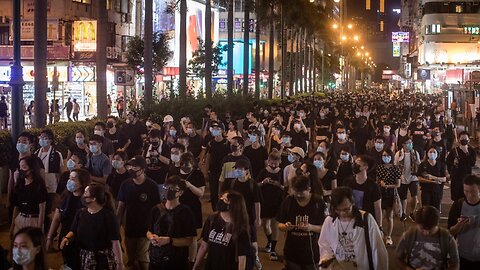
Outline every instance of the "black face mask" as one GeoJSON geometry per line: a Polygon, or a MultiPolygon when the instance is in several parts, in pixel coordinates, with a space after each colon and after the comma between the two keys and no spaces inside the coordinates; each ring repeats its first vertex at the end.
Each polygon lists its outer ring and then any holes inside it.
{"type": "Polygon", "coordinates": [[[216,207],[217,211],[222,212],[228,212],[230,209],[230,205],[224,202],[223,200],[219,200],[217,203],[216,207]]]}
{"type": "Polygon", "coordinates": [[[82,205],[87,206],[92,203],[92,201],[88,201],[87,203],[85,196],[84,198],[82,195],[81,200],[82,205]]]}
{"type": "Polygon", "coordinates": [[[181,166],[180,168],[184,173],[188,174],[192,172],[193,170],[193,168],[188,166],[181,166]]]}
{"type": "Polygon", "coordinates": [[[109,129],[114,127],[113,123],[109,122],[107,122],[106,127],[109,128],[109,129]]]}
{"type": "Polygon", "coordinates": [[[295,195],[295,199],[299,202],[302,202],[306,200],[308,198],[304,195],[295,195]]]}
{"type": "Polygon", "coordinates": [[[466,139],[461,139],[460,142],[460,144],[464,146],[467,145],[468,145],[469,141],[466,139]]]}
{"type": "Polygon", "coordinates": [[[360,165],[355,163],[355,164],[352,165],[352,170],[354,174],[357,174],[361,172],[360,167],[360,165]]]}
{"type": "Polygon", "coordinates": [[[237,145],[231,145],[230,148],[232,152],[236,152],[238,150],[239,146],[237,145]]]}
{"type": "Polygon", "coordinates": [[[178,191],[177,190],[169,189],[167,190],[167,194],[166,196],[167,200],[171,201],[176,199],[177,197],[176,195],[178,191]]]}
{"type": "Polygon", "coordinates": [[[135,178],[137,177],[137,174],[139,170],[137,171],[138,170],[129,169],[128,172],[130,176],[130,177],[135,178]]]}
{"type": "Polygon", "coordinates": [[[151,145],[154,147],[158,147],[159,146],[159,142],[151,142],[151,145]]]}
{"type": "Polygon", "coordinates": [[[27,171],[23,170],[19,170],[18,177],[24,179],[25,179],[27,175],[27,171]]]}

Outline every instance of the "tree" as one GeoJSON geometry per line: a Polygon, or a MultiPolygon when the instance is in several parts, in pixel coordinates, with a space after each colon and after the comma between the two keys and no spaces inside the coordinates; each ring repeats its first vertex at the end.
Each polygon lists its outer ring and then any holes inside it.
{"type": "MultiPolygon", "coordinates": [[[[206,62],[207,58],[206,53],[206,47],[204,41],[198,38],[199,44],[199,48],[193,53],[188,65],[188,72],[200,78],[206,78],[206,62]]],[[[224,64],[223,59],[222,53],[227,50],[227,46],[221,46],[217,45],[212,48],[211,73],[217,73],[219,69],[219,66],[224,64]]]]}
{"type": "MultiPolygon", "coordinates": [[[[157,32],[153,34],[153,72],[157,73],[161,72],[167,63],[173,55],[173,51],[171,51],[169,45],[169,40],[172,38],[166,33],[161,32],[157,32]]],[[[127,60],[127,65],[138,72],[139,71],[144,68],[144,43],[143,39],[139,36],[134,36],[128,41],[127,46],[126,58],[127,60]]]]}

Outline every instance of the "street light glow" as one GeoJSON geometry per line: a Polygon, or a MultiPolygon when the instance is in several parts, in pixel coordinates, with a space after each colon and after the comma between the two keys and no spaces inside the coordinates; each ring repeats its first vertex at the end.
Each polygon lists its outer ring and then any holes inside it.
{"type": "Polygon", "coordinates": [[[359,36],[357,35],[355,35],[354,38],[355,41],[358,41],[359,40],[359,36]]]}
{"type": "Polygon", "coordinates": [[[339,3],[341,1],[339,0],[334,0],[335,3],[339,3]]]}
{"type": "Polygon", "coordinates": [[[348,26],[348,29],[352,29],[353,27],[353,25],[352,24],[348,24],[347,28],[348,26]]]}
{"type": "Polygon", "coordinates": [[[347,39],[347,37],[346,36],[342,36],[341,40],[342,38],[342,41],[346,41],[347,39]]]}
{"type": "Polygon", "coordinates": [[[333,29],[337,29],[338,27],[338,23],[337,25],[336,23],[332,25],[332,27],[333,29]]]}
{"type": "Polygon", "coordinates": [[[364,50],[366,48],[363,46],[361,46],[361,49],[364,50]]]}

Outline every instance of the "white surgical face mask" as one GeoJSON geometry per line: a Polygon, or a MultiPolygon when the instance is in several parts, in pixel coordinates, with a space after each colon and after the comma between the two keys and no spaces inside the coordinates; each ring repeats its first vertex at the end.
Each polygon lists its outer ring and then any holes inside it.
{"type": "Polygon", "coordinates": [[[341,134],[337,134],[338,139],[343,140],[347,139],[346,138],[346,134],[344,133],[339,133],[341,134]]]}
{"type": "Polygon", "coordinates": [[[21,266],[28,265],[34,258],[31,251],[27,248],[20,248],[14,247],[12,250],[12,257],[16,264],[21,265],[21,266]]]}

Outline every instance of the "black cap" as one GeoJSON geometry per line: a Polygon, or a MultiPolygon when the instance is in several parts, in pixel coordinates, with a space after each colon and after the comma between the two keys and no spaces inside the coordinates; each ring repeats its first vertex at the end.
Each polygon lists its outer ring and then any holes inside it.
{"type": "Polygon", "coordinates": [[[136,155],[125,164],[128,165],[136,167],[139,167],[143,169],[145,169],[147,166],[146,160],[140,155],[136,155]]]}

